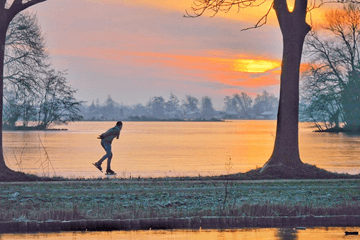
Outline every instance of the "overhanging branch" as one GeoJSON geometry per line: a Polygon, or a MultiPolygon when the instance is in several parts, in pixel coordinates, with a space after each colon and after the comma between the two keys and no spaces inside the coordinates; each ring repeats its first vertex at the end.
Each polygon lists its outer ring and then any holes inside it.
{"type": "Polygon", "coordinates": [[[23,0],[14,0],[13,4],[7,10],[7,11],[9,14],[8,16],[10,19],[9,23],[15,15],[24,10],[36,4],[47,1],[45,0],[29,0],[23,3],[23,0]]]}
{"type": "Polygon", "coordinates": [[[267,20],[271,10],[273,9],[274,1],[269,8],[266,14],[252,27],[247,28],[240,30],[242,31],[258,28],[266,24],[267,22],[267,20]]]}
{"type": "Polygon", "coordinates": [[[192,8],[193,14],[190,14],[187,10],[185,16],[183,17],[195,18],[193,17],[198,17],[204,14],[205,11],[209,10],[213,12],[212,17],[216,15],[219,12],[229,12],[234,6],[238,8],[238,11],[243,8],[252,7],[257,7],[261,5],[268,0],[194,0],[192,8]]]}
{"type": "MultiPolygon", "coordinates": [[[[191,9],[192,13],[186,10],[185,11],[184,17],[189,18],[194,18],[202,16],[206,11],[212,12],[210,17],[214,17],[216,15],[220,12],[229,12],[233,7],[237,7],[239,13],[241,8],[256,7],[261,5],[270,0],[198,0],[194,0],[191,9]]],[[[305,12],[305,15],[310,12],[310,20],[311,18],[311,11],[320,7],[325,4],[334,3],[360,3],[360,0],[308,0],[308,4],[304,5],[301,1],[297,1],[294,12],[297,8],[299,12],[305,12]],[[307,9],[304,11],[302,10],[307,9]]],[[[265,13],[254,26],[248,28],[242,29],[242,31],[252,29],[258,28],[266,24],[270,13],[272,8],[279,8],[279,2],[280,4],[281,11],[289,13],[289,12],[286,0],[282,1],[275,0],[271,0],[272,2],[266,13],[265,13]]]]}

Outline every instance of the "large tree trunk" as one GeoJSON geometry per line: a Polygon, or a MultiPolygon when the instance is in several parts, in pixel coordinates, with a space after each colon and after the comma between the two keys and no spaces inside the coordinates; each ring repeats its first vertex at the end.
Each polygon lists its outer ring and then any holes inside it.
{"type": "Polygon", "coordinates": [[[283,37],[283,54],[280,84],[280,94],[275,145],[272,155],[265,165],[262,167],[261,172],[271,171],[275,169],[279,170],[289,168],[296,168],[302,165],[299,152],[298,135],[299,94],[299,76],[302,50],[305,37],[311,27],[305,22],[307,0],[296,0],[294,11],[290,13],[287,7],[286,0],[274,0],[274,9],[276,11],[283,37]]]}

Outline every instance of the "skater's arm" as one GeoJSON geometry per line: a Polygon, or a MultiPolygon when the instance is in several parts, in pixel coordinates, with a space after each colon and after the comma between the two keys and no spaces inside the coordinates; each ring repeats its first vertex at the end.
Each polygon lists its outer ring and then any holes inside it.
{"type": "Polygon", "coordinates": [[[122,126],[120,126],[118,130],[117,138],[118,140],[122,129],[122,126]]]}
{"type": "Polygon", "coordinates": [[[113,136],[119,138],[119,134],[120,134],[119,130],[115,128],[112,128],[110,129],[106,132],[100,135],[98,138],[101,139],[108,138],[106,137],[113,136]]]}

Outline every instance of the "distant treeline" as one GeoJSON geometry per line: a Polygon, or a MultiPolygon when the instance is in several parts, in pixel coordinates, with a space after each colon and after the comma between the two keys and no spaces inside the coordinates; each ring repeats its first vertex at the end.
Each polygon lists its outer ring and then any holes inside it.
{"type": "Polygon", "coordinates": [[[188,95],[181,102],[175,94],[170,94],[168,100],[161,96],[151,97],[146,105],[138,104],[130,106],[117,103],[109,96],[103,104],[98,100],[94,101],[89,105],[83,105],[81,109],[81,114],[84,120],[119,120],[117,119],[136,121],[148,121],[171,120],[177,121],[190,120],[206,120],[233,119],[276,119],[278,103],[278,98],[265,91],[261,94],[259,94],[253,99],[245,93],[237,94],[225,97],[224,102],[224,106],[222,110],[215,110],[211,98],[207,96],[202,97],[200,100],[192,96],[188,95]]]}

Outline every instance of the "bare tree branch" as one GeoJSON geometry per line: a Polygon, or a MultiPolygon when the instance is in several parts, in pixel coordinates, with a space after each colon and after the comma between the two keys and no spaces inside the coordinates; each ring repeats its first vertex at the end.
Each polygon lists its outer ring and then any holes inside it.
{"type": "Polygon", "coordinates": [[[5,8],[5,5],[7,0],[0,0],[0,6],[3,8],[5,8]]]}
{"type": "Polygon", "coordinates": [[[267,12],[253,27],[246,28],[241,30],[242,31],[258,28],[266,24],[267,22],[268,16],[270,13],[270,12],[273,8],[274,3],[272,3],[267,12]]]}
{"type": "MultiPolygon", "coordinates": [[[[183,16],[187,18],[194,18],[202,16],[206,11],[212,12],[210,17],[214,17],[216,15],[220,12],[229,12],[233,7],[237,7],[239,13],[241,9],[251,7],[257,7],[270,0],[194,0],[191,9],[192,13],[185,9],[185,13],[183,16]]],[[[307,1],[300,0],[296,0],[293,12],[304,14],[310,13],[310,18],[312,23],[311,11],[320,7],[325,4],[336,3],[360,3],[360,0],[330,0],[326,1],[322,0],[310,0],[307,4],[303,4],[307,1]]],[[[288,9],[286,0],[273,0],[269,8],[254,26],[243,29],[242,30],[246,30],[258,28],[266,24],[270,13],[272,8],[276,8],[284,14],[290,14],[288,9]]]]}
{"type": "Polygon", "coordinates": [[[210,10],[214,12],[212,16],[215,16],[218,12],[223,11],[221,12],[226,12],[230,11],[235,5],[238,9],[238,11],[242,8],[253,7],[257,7],[263,4],[267,0],[194,0],[192,8],[193,14],[190,14],[187,10],[185,16],[183,17],[188,17],[192,18],[202,16],[206,10],[210,10]]]}
{"type": "Polygon", "coordinates": [[[9,9],[12,11],[16,11],[19,12],[38,3],[40,3],[45,1],[47,0],[29,0],[23,3],[23,0],[14,0],[13,4],[11,5],[9,9]]]}
{"type": "Polygon", "coordinates": [[[11,5],[7,11],[9,14],[8,16],[10,19],[9,18],[10,22],[12,18],[18,13],[38,3],[44,2],[48,0],[29,0],[24,3],[23,4],[23,0],[14,0],[13,4],[11,5]]]}

